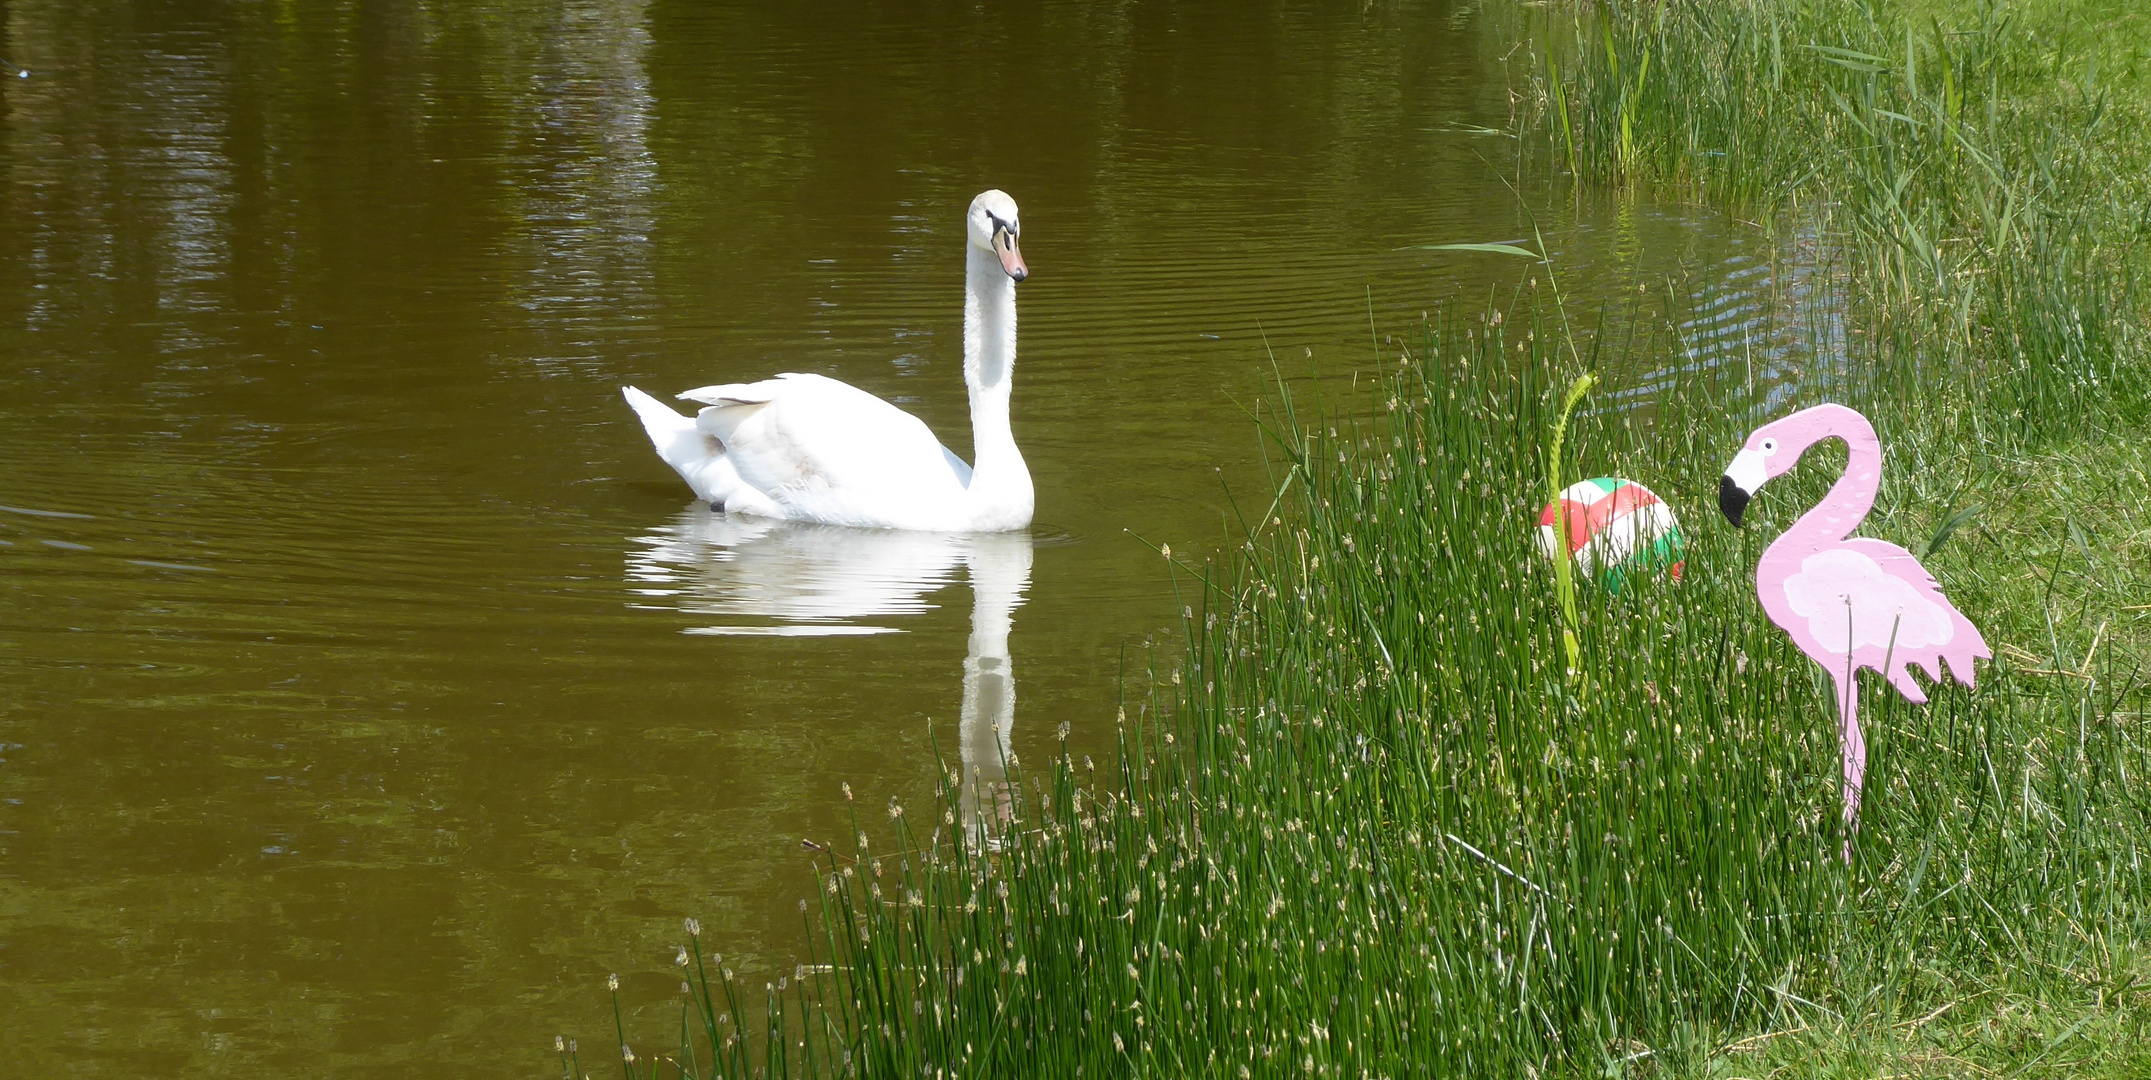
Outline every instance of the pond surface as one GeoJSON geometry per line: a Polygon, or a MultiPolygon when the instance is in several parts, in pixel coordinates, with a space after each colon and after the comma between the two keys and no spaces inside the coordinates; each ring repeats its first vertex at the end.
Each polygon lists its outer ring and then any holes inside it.
{"type": "MultiPolygon", "coordinates": [[[[0,4],[0,57],[31,74],[0,80],[0,1023],[0,1071],[12,1075],[530,1075],[548,1070],[556,1030],[609,1046],[608,971],[648,1037],[661,1041],[683,916],[745,974],[791,970],[812,871],[799,842],[846,831],[845,782],[866,812],[926,800],[938,764],[1046,754],[1062,724],[1079,750],[1109,748],[1122,676],[1170,655],[1179,605],[1153,542],[1200,559],[1228,534],[1228,488],[1266,504],[1251,406],[1274,391],[1269,359],[1339,387],[1397,355],[1380,341],[1444,301],[1479,305],[1518,286],[1521,260],[1398,248],[1529,236],[1509,139],[1508,32],[1472,3],[679,4],[617,0],[200,5],[18,0],[0,4]],[[917,412],[961,455],[970,450],[960,356],[963,208],[989,185],[1022,203],[1025,256],[1014,426],[1038,486],[1038,527],[1013,538],[915,537],[787,527],[709,514],[655,456],[618,392],[628,382],[658,393],[794,370],[840,377],[917,412]]],[[[1573,288],[1609,296],[1670,275],[1710,285],[1704,318],[1737,326],[1767,287],[1768,251],[1744,227],[1701,211],[1612,199],[1534,206],[1573,288]]]]}

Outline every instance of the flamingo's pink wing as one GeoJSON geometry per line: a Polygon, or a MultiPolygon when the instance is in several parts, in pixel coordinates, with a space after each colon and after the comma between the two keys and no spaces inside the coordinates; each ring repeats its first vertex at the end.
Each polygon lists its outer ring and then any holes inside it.
{"type": "Polygon", "coordinates": [[[1928,569],[1905,549],[1873,538],[1850,538],[1841,545],[1870,557],[1889,575],[1904,583],[1922,598],[1945,612],[1954,629],[1945,643],[1898,648],[1889,657],[1893,671],[1884,673],[1912,700],[1925,701],[1925,693],[1915,694],[1906,688],[1914,684],[1903,665],[1916,664],[1932,679],[1938,680],[1943,664],[1956,680],[1968,686],[1974,685],[1974,660],[1991,658],[1992,654],[1978,628],[1947,598],[1928,569]]]}

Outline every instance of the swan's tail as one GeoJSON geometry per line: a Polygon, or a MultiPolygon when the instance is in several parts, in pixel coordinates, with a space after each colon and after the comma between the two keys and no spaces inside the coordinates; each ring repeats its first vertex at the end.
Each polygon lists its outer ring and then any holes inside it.
{"type": "Polygon", "coordinates": [[[736,475],[726,460],[723,445],[715,438],[700,431],[693,418],[682,415],[664,403],[633,386],[625,386],[623,396],[639,417],[658,455],[686,481],[700,499],[722,505],[736,482],[736,475]]]}

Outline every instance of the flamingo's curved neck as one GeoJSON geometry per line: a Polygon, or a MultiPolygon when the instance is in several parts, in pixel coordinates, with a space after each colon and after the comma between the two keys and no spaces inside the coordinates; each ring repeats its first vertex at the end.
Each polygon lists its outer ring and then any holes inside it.
{"type": "Polygon", "coordinates": [[[973,473],[970,488],[976,506],[1014,500],[1019,492],[1027,503],[1031,485],[1026,465],[1016,445],[1010,423],[1010,405],[1016,329],[1015,287],[994,253],[968,244],[964,333],[965,377],[969,391],[974,443],[973,473]]]}
{"type": "Polygon", "coordinates": [[[1850,449],[1845,470],[1825,496],[1784,533],[1778,542],[1818,547],[1844,540],[1862,523],[1873,507],[1879,483],[1881,458],[1879,442],[1870,423],[1850,410],[1844,410],[1834,423],[1816,436],[1815,442],[1832,437],[1842,439],[1850,449]]]}

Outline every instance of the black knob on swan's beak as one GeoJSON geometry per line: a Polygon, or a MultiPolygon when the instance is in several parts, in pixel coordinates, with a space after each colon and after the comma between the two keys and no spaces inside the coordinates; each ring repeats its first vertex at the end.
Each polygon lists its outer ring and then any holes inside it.
{"type": "Polygon", "coordinates": [[[998,256],[1005,272],[1016,283],[1022,283],[1028,276],[1028,270],[1019,250],[1017,237],[1004,227],[996,229],[992,243],[993,249],[998,256]]]}

